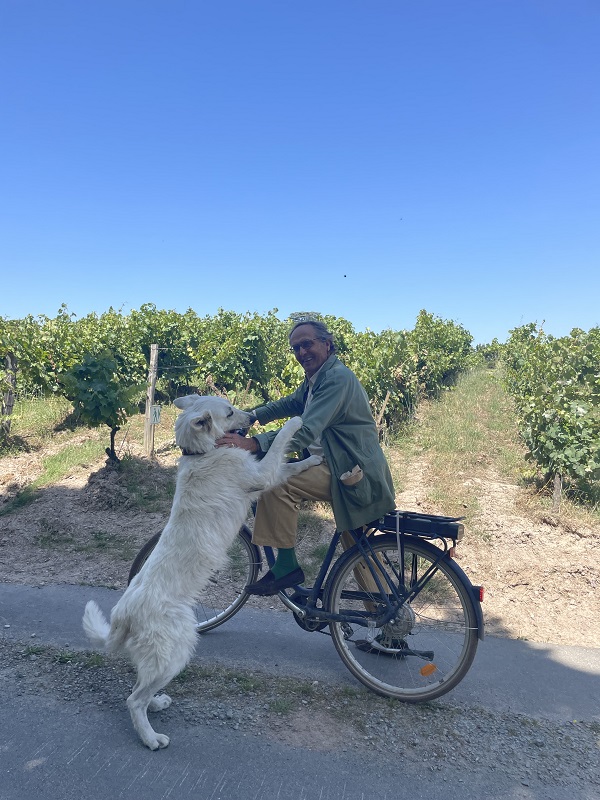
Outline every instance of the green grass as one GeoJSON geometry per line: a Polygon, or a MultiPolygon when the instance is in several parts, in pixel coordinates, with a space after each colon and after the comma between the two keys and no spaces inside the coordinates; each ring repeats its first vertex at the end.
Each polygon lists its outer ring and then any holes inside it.
{"type": "MultiPolygon", "coordinates": [[[[57,483],[78,469],[93,465],[105,455],[105,449],[109,442],[109,430],[106,425],[94,430],[83,427],[70,428],[64,424],[72,409],[71,404],[62,397],[22,400],[16,403],[12,419],[11,432],[7,446],[0,452],[0,464],[2,455],[10,455],[26,450],[33,451],[43,449],[51,441],[57,451],[42,460],[40,474],[15,497],[4,505],[0,514],[8,514],[33,502],[39,490],[57,483]]],[[[126,452],[121,462],[122,478],[133,505],[148,512],[159,511],[171,505],[175,481],[174,469],[166,470],[151,462],[129,456],[126,452]]],[[[128,442],[143,443],[144,415],[140,414],[132,418],[127,427],[120,431],[117,446],[126,448],[128,442]]],[[[175,409],[169,409],[163,416],[162,424],[156,427],[155,443],[166,448],[172,440],[175,409]]],[[[103,548],[101,536],[98,541],[98,547],[103,548]]]]}
{"type": "MultiPolygon", "coordinates": [[[[512,401],[504,387],[502,369],[477,369],[462,375],[455,387],[442,395],[439,400],[424,402],[421,406],[415,423],[405,427],[395,439],[387,454],[397,489],[403,489],[404,478],[417,458],[427,463],[428,501],[442,513],[465,517],[471,525],[478,511],[481,487],[477,485],[477,478],[499,479],[522,487],[521,504],[532,517],[548,513],[551,501],[551,487],[540,485],[535,467],[525,459],[526,452],[519,435],[516,416],[512,401]]],[[[587,488],[585,495],[564,496],[560,519],[569,523],[596,526],[600,520],[600,487],[596,484],[587,488]]],[[[471,531],[478,533],[474,525],[471,531]]]]}
{"type": "Polygon", "coordinates": [[[441,513],[465,517],[471,521],[479,508],[477,488],[470,480],[491,471],[506,480],[519,481],[525,464],[523,450],[519,441],[514,412],[510,401],[503,387],[499,370],[480,370],[465,373],[454,388],[444,393],[439,400],[423,403],[414,424],[405,428],[395,441],[390,460],[397,488],[402,488],[403,476],[411,467],[411,462],[420,457],[427,463],[428,499],[441,513]]]}
{"type": "Polygon", "coordinates": [[[52,548],[59,546],[71,545],[74,541],[74,536],[70,531],[44,517],[39,520],[40,535],[37,538],[37,542],[41,547],[52,548]]]}
{"type": "Polygon", "coordinates": [[[279,697],[269,703],[269,711],[282,715],[288,714],[295,709],[296,703],[293,699],[286,697],[279,697]]]}
{"type": "Polygon", "coordinates": [[[72,473],[74,469],[94,464],[104,453],[105,442],[93,439],[67,445],[58,452],[44,459],[42,463],[43,471],[41,475],[33,481],[32,486],[40,488],[59,481],[66,476],[72,473]]]}
{"type": "Polygon", "coordinates": [[[468,373],[461,378],[454,389],[444,394],[439,402],[429,404],[421,435],[423,447],[438,457],[464,469],[478,471],[482,464],[493,463],[506,477],[515,475],[523,458],[523,452],[519,443],[514,413],[509,399],[502,385],[498,371],[485,370],[468,373]]]}
{"type": "Polygon", "coordinates": [[[68,444],[58,452],[43,459],[41,473],[14,498],[5,505],[0,513],[1,516],[10,513],[29,504],[35,500],[38,490],[58,482],[75,470],[96,463],[104,451],[104,444],[96,439],[91,439],[80,442],[68,444]]]}
{"type": "Polygon", "coordinates": [[[47,652],[48,647],[44,645],[30,645],[25,648],[24,652],[24,656],[39,655],[47,652]]]}
{"type": "MultiPolygon", "coordinates": [[[[474,519],[478,508],[478,488],[473,482],[477,477],[492,474],[507,481],[528,486],[534,503],[546,514],[546,488],[534,485],[535,469],[524,458],[524,449],[519,439],[512,402],[503,387],[501,369],[477,369],[463,375],[456,386],[443,394],[439,400],[422,402],[415,420],[386,435],[383,444],[397,491],[402,491],[416,463],[427,465],[426,480],[429,486],[427,500],[442,513],[474,519]]],[[[15,405],[10,440],[0,456],[26,450],[32,451],[47,447],[50,440],[57,452],[43,459],[40,475],[4,506],[0,514],[10,513],[34,501],[40,489],[55,484],[74,471],[94,464],[102,457],[110,435],[106,426],[91,431],[81,427],[73,429],[63,424],[71,411],[71,405],[61,397],[19,401],[15,405]]],[[[175,484],[175,467],[161,467],[160,454],[173,451],[173,425],[178,412],[174,407],[163,407],[161,424],[155,427],[155,451],[159,456],[158,462],[131,455],[131,444],[142,445],[145,415],[140,414],[131,418],[118,435],[117,448],[121,456],[119,484],[126,489],[128,503],[146,512],[165,511],[172,502],[175,484]]],[[[335,526],[328,504],[314,503],[303,507],[299,521],[298,554],[309,580],[314,579],[335,526]]],[[[578,520],[581,512],[593,526],[600,520],[600,487],[595,484],[564,502],[561,513],[578,520]]],[[[101,530],[89,546],[99,550],[111,548],[113,544],[101,530]]]]}
{"type": "Polygon", "coordinates": [[[149,513],[164,510],[171,505],[175,490],[175,467],[158,469],[154,462],[128,456],[123,458],[119,466],[123,484],[127,490],[129,498],[134,506],[149,513]]]}
{"type": "Polygon", "coordinates": [[[35,447],[54,437],[56,427],[60,425],[72,411],[72,404],[63,397],[53,396],[45,399],[32,399],[16,400],[14,407],[11,422],[10,436],[19,439],[25,439],[35,447]]]}
{"type": "Polygon", "coordinates": [[[101,654],[82,651],[65,650],[54,648],[48,645],[28,645],[23,651],[23,656],[27,657],[32,656],[46,656],[52,662],[58,664],[68,664],[73,663],[80,664],[87,668],[97,668],[106,666],[108,662],[107,658],[101,654]]]}
{"type": "Polygon", "coordinates": [[[50,549],[64,549],[69,552],[80,552],[94,554],[98,552],[105,552],[109,551],[125,561],[130,562],[136,554],[137,548],[128,538],[123,538],[113,532],[109,533],[103,530],[92,531],[90,538],[83,541],[77,538],[72,530],[68,527],[64,527],[61,523],[43,517],[38,520],[40,532],[36,540],[40,547],[50,549]]]}

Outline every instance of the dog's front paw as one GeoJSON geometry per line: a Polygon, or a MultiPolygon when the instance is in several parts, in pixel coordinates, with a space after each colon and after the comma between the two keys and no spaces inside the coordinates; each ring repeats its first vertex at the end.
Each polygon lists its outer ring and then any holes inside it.
{"type": "Polygon", "coordinates": [[[302,427],[302,419],[300,416],[296,416],[289,419],[284,425],[282,429],[283,430],[292,435],[302,427]]]}
{"type": "Polygon", "coordinates": [[[312,455],[305,459],[300,463],[304,464],[308,468],[321,464],[323,460],[322,456],[312,455]]]}

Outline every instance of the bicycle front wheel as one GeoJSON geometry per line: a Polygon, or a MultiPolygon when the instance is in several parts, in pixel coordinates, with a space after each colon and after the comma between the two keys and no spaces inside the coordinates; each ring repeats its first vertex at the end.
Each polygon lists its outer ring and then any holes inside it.
{"type": "MultiPolygon", "coordinates": [[[[423,702],[436,698],[452,689],[465,676],[474,658],[478,642],[477,618],[470,590],[449,559],[444,558],[412,601],[401,606],[393,621],[380,628],[368,628],[358,624],[343,622],[331,622],[330,629],[335,646],[342,660],[355,677],[378,694],[408,702],[423,702]]],[[[374,618],[385,603],[361,554],[357,551],[351,551],[338,562],[332,575],[324,605],[332,613],[374,618]]],[[[405,540],[403,564],[400,559],[396,537],[392,535],[376,535],[372,543],[378,563],[371,561],[382,579],[386,574],[396,588],[403,579],[406,589],[415,585],[440,557],[440,550],[427,542],[405,540]]]]}
{"type": "MultiPolygon", "coordinates": [[[[246,602],[249,596],[244,587],[257,580],[261,558],[259,549],[251,542],[251,531],[244,525],[239,531],[228,552],[228,562],[226,567],[212,575],[199,597],[195,610],[198,632],[203,633],[213,629],[224,623],[237,613],[246,602]]],[[[136,557],[130,571],[128,582],[140,571],[159,541],[159,533],[145,544],[136,557]]]]}

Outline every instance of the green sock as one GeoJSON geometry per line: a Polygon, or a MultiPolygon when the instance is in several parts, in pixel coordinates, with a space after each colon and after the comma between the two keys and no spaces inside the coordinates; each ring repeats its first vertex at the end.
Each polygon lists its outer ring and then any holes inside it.
{"type": "Polygon", "coordinates": [[[280,578],[288,574],[299,567],[296,555],[295,548],[279,548],[277,554],[275,563],[271,569],[272,573],[276,578],[280,578]]]}

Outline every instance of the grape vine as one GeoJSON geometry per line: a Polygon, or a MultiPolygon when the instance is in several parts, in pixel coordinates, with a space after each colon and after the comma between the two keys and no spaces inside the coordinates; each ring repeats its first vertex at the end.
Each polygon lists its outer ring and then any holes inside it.
{"type": "MultiPolygon", "coordinates": [[[[590,481],[600,479],[600,328],[594,328],[587,332],[575,328],[569,336],[555,339],[532,323],[513,330],[503,352],[508,387],[515,400],[520,422],[520,429],[530,455],[548,477],[557,476],[557,493],[564,477],[573,481],[590,481]]],[[[555,494],[555,508],[559,498],[555,494]]]]}

